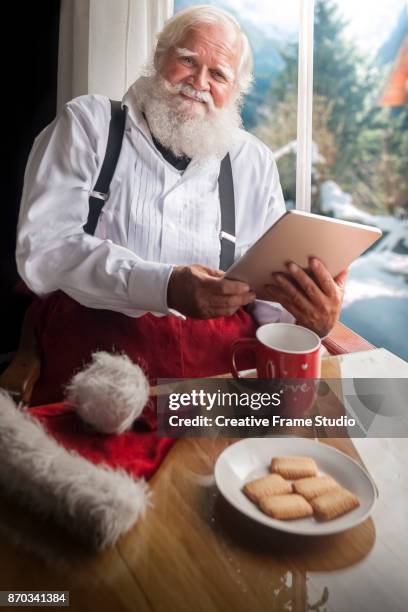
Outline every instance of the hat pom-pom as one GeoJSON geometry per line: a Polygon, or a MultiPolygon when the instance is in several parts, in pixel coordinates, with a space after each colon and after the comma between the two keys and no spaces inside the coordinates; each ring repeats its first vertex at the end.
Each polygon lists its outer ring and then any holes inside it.
{"type": "Polygon", "coordinates": [[[123,432],[129,429],[134,421],[142,412],[148,400],[149,394],[149,383],[142,369],[123,354],[111,354],[104,351],[93,353],[91,362],[83,369],[73,376],[66,388],[66,399],[69,403],[74,405],[80,418],[99,432],[110,434],[123,432]]]}

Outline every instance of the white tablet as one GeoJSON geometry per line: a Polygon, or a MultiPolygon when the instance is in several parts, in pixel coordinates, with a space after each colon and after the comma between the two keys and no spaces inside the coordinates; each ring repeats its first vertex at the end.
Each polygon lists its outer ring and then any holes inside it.
{"type": "Polygon", "coordinates": [[[280,271],[287,272],[285,264],[292,261],[305,269],[309,267],[309,257],[317,257],[323,262],[333,277],[339,273],[371,246],[383,233],[377,228],[300,211],[291,210],[287,212],[252,245],[226,272],[226,277],[247,282],[256,293],[258,299],[268,299],[263,287],[271,282],[271,273],[280,271]]]}

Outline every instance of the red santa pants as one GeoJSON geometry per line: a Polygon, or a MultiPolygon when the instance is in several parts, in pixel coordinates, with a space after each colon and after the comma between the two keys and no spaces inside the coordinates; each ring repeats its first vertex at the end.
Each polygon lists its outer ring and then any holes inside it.
{"type": "MultiPolygon", "coordinates": [[[[151,382],[159,378],[188,378],[205,377],[230,372],[230,346],[239,337],[254,336],[255,324],[247,312],[241,309],[231,316],[207,320],[187,319],[167,316],[157,317],[147,314],[139,318],[133,318],[111,311],[86,308],[60,291],[43,300],[37,300],[35,306],[36,333],[41,353],[41,376],[34,390],[32,401],[34,405],[60,401],[63,396],[63,388],[75,371],[79,369],[89,361],[94,351],[123,352],[142,367],[151,382]]],[[[254,367],[252,362],[244,362],[242,367],[254,367]]]]}

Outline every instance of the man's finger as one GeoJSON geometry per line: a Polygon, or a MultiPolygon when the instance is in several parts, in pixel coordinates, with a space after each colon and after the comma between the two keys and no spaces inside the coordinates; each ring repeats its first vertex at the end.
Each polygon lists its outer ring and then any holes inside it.
{"type": "Polygon", "coordinates": [[[310,300],[313,303],[317,306],[321,305],[325,297],[320,288],[312,278],[299,266],[293,262],[290,262],[287,266],[289,272],[310,300]]]}
{"type": "Polygon", "coordinates": [[[253,292],[249,292],[241,295],[233,295],[229,296],[221,295],[213,295],[209,303],[211,307],[216,309],[221,308],[238,308],[242,306],[246,305],[252,302],[256,299],[256,294],[253,292]]]}
{"type": "Polygon", "coordinates": [[[314,307],[309,300],[300,290],[295,287],[293,283],[282,274],[278,273],[273,275],[273,284],[276,284],[279,289],[292,301],[295,306],[306,313],[307,312],[311,311],[314,307]]]}
{"type": "Polygon", "coordinates": [[[224,272],[220,270],[210,268],[206,266],[201,266],[206,273],[210,276],[216,278],[221,278],[224,276],[224,272]]]}
{"type": "Polygon", "coordinates": [[[293,302],[293,300],[283,291],[273,285],[268,285],[264,287],[268,292],[273,300],[280,304],[298,320],[302,312],[293,302]]]}
{"type": "Polygon", "coordinates": [[[348,268],[344,270],[337,275],[334,280],[337,285],[343,290],[344,290],[345,284],[349,270],[348,268]]]}
{"type": "Polygon", "coordinates": [[[241,295],[250,292],[250,288],[248,284],[243,282],[228,279],[224,279],[220,280],[214,280],[214,284],[212,286],[213,291],[220,295],[241,295]]]}
{"type": "Polygon", "coordinates": [[[319,259],[315,258],[311,258],[310,265],[311,269],[315,276],[317,283],[324,294],[329,297],[334,297],[336,294],[336,285],[334,280],[331,275],[327,269],[319,259]]]}

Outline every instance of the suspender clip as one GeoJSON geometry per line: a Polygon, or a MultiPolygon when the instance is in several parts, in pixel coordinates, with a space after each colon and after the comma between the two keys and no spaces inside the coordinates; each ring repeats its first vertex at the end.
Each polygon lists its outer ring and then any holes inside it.
{"type": "Polygon", "coordinates": [[[109,193],[105,193],[98,191],[93,190],[93,191],[90,192],[90,197],[92,197],[106,201],[109,199],[110,195],[110,191],[107,192],[109,193]]]}
{"type": "Polygon", "coordinates": [[[236,237],[222,230],[221,230],[219,235],[219,239],[221,240],[224,239],[234,244],[236,243],[236,237]]]}

